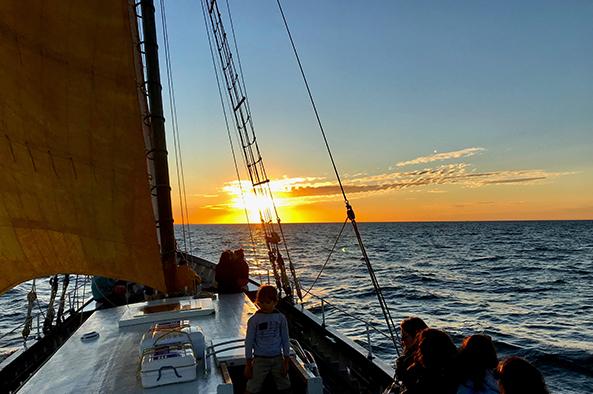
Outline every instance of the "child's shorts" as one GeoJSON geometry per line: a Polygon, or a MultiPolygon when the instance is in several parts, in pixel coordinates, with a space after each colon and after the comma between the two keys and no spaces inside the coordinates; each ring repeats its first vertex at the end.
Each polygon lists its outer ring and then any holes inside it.
{"type": "Polygon", "coordinates": [[[266,358],[260,357],[255,357],[253,361],[253,377],[247,381],[246,390],[251,393],[259,393],[266,378],[271,372],[277,390],[284,390],[289,389],[291,385],[288,375],[284,376],[282,374],[283,356],[279,356],[277,357],[266,358]]]}

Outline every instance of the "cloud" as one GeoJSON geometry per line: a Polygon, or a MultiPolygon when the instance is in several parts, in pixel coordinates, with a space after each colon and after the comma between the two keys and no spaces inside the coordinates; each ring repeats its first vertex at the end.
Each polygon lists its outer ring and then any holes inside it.
{"type": "Polygon", "coordinates": [[[546,177],[544,176],[533,176],[535,177],[527,178],[506,179],[488,181],[484,183],[491,184],[501,184],[520,183],[524,183],[539,180],[546,179],[546,177]]]}
{"type": "Polygon", "coordinates": [[[212,204],[203,206],[203,208],[213,210],[228,210],[232,208],[232,204],[228,203],[222,203],[220,204],[212,204]]]}
{"type": "Polygon", "coordinates": [[[456,151],[437,153],[431,154],[433,155],[419,157],[412,160],[397,163],[396,166],[399,167],[418,164],[424,164],[437,161],[441,161],[466,157],[472,156],[480,152],[485,151],[485,149],[480,147],[472,147],[456,151]]]}
{"type": "MultiPolygon", "coordinates": [[[[406,171],[398,170],[403,166],[433,162],[472,156],[486,149],[478,147],[473,147],[456,151],[440,153],[398,163],[396,167],[390,167],[387,171],[373,174],[359,173],[342,176],[343,187],[349,199],[363,198],[372,195],[402,190],[426,193],[445,193],[444,185],[456,185],[467,188],[476,188],[488,186],[510,187],[518,185],[540,184],[552,178],[575,174],[575,172],[554,172],[538,169],[491,171],[480,171],[471,165],[463,162],[437,165],[425,168],[406,171]]],[[[342,199],[342,192],[336,181],[331,178],[321,177],[298,177],[290,178],[285,176],[279,179],[270,181],[269,185],[273,194],[276,206],[295,206],[330,201],[338,201],[342,199]]],[[[205,208],[216,210],[258,206],[262,204],[261,198],[250,195],[243,197],[241,191],[250,192],[252,188],[248,180],[226,182],[220,191],[229,197],[227,201],[206,206],[205,208]]],[[[479,202],[484,205],[491,202],[479,202]]]]}
{"type": "MultiPolygon", "coordinates": [[[[527,185],[532,184],[556,177],[574,174],[574,172],[552,172],[536,169],[479,172],[466,163],[456,163],[418,170],[401,172],[395,171],[372,175],[360,175],[352,178],[344,177],[343,182],[345,191],[350,199],[360,198],[375,194],[401,190],[418,191],[434,193],[445,192],[437,187],[444,185],[457,185],[469,188],[473,188],[496,185],[527,185]]],[[[333,181],[318,177],[286,178],[275,181],[271,181],[270,185],[277,205],[299,205],[338,200],[342,198],[340,187],[333,181]]],[[[224,185],[223,190],[234,199],[234,203],[210,205],[205,208],[213,209],[227,209],[237,205],[237,201],[241,199],[237,180],[224,185]]],[[[247,181],[243,181],[243,190],[250,190],[247,181]]]]}
{"type": "Polygon", "coordinates": [[[192,194],[191,197],[211,198],[216,198],[220,196],[217,194],[192,194]]]}

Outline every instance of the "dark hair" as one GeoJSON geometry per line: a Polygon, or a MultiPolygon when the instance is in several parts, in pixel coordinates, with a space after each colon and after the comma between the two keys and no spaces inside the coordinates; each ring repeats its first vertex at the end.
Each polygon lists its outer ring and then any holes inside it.
{"type": "Polygon", "coordinates": [[[435,369],[449,368],[456,355],[457,350],[448,334],[441,330],[428,328],[421,331],[417,337],[417,348],[414,357],[415,363],[428,370],[435,369]]]}
{"type": "Polygon", "coordinates": [[[401,321],[400,326],[401,330],[406,333],[413,337],[415,337],[418,333],[424,329],[428,328],[427,324],[419,317],[409,317],[401,321]]]}
{"type": "Polygon", "coordinates": [[[277,291],[275,287],[271,285],[262,285],[259,289],[256,295],[256,302],[267,302],[271,301],[276,302],[278,301],[278,296],[277,291]]]}
{"type": "Polygon", "coordinates": [[[227,263],[231,261],[233,257],[233,252],[230,250],[227,250],[223,251],[219,260],[219,264],[222,264],[227,263]]]}
{"type": "Polygon", "coordinates": [[[482,388],[484,383],[485,374],[487,370],[493,370],[498,365],[498,359],[495,347],[489,335],[477,334],[465,338],[463,341],[459,351],[458,363],[461,383],[469,379],[474,382],[474,387],[478,389],[482,388]]]}
{"type": "Polygon", "coordinates": [[[238,260],[240,261],[244,261],[245,259],[244,250],[242,248],[235,250],[233,253],[233,257],[238,260]]]}
{"type": "Polygon", "coordinates": [[[532,365],[526,360],[519,357],[514,356],[503,360],[498,366],[499,382],[500,394],[519,394],[523,393],[540,394],[549,394],[543,376],[537,368],[532,365]]]}

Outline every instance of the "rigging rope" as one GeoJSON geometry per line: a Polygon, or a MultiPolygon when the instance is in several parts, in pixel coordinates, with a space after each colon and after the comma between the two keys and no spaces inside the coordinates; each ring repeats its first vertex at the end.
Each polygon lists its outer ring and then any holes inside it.
{"type": "MultiPolygon", "coordinates": [[[[86,277],[85,275],[85,279],[83,283],[83,293],[82,297],[83,303],[83,309],[84,307],[84,306],[86,298],[86,287],[87,283],[91,280],[91,277],[87,275],[86,277]]],[[[80,313],[80,324],[82,324],[84,313],[80,313]]],[[[92,299],[91,300],[92,302],[92,299]]],[[[77,308],[78,310],[78,307],[77,308]]]]}
{"type": "Polygon", "coordinates": [[[27,311],[24,326],[22,332],[22,336],[25,343],[30,334],[32,327],[32,323],[33,319],[32,315],[32,311],[34,303],[37,299],[36,288],[36,281],[34,278],[30,292],[27,295],[27,311]]]}
{"type": "MultiPolygon", "coordinates": [[[[237,60],[239,68],[239,73],[243,87],[246,91],[246,87],[243,70],[236,38],[233,20],[230,7],[228,0],[225,1],[230,23],[234,46],[234,49],[237,54],[237,60]]],[[[252,246],[253,252],[259,271],[260,283],[262,282],[261,273],[261,264],[256,252],[255,243],[251,229],[251,225],[248,214],[247,208],[244,197],[245,194],[239,178],[240,189],[244,205],[252,246]]],[[[234,149],[231,141],[231,148],[233,151],[233,157],[237,173],[238,173],[237,164],[235,158],[234,149]]],[[[227,131],[230,135],[230,130],[228,125],[226,111],[225,113],[225,122],[227,127],[227,131]]],[[[246,106],[250,112],[249,102],[245,102],[246,106]]],[[[253,119],[250,119],[250,122],[253,126],[253,119]]],[[[269,269],[268,271],[268,285],[269,283],[269,269]]],[[[220,84],[219,86],[219,92],[221,95],[220,84]]],[[[222,94],[221,96],[221,101],[223,101],[222,94]]],[[[217,75],[217,83],[218,81],[218,73],[217,75]]],[[[223,109],[224,111],[224,104],[223,109]]]]}
{"type": "MultiPolygon", "coordinates": [[[[238,73],[233,60],[234,56],[238,59],[238,51],[234,55],[228,43],[227,35],[224,29],[222,18],[216,0],[212,0],[207,3],[203,0],[202,9],[205,19],[208,12],[213,40],[216,45],[218,53],[218,61],[221,68],[228,93],[228,103],[233,112],[236,131],[243,149],[244,162],[247,169],[256,198],[266,201],[273,206],[280,235],[276,232],[273,222],[272,214],[268,207],[259,208],[260,218],[270,261],[279,290],[285,291],[286,296],[292,297],[292,287],[287,275],[283,257],[280,252],[279,243],[284,242],[286,251],[286,241],[268,179],[254,131],[253,122],[247,97],[242,74],[238,73]]],[[[302,294],[294,266],[287,251],[286,256],[289,260],[289,266],[293,279],[294,286],[300,299],[302,300],[302,294]]]]}
{"type": "Polygon", "coordinates": [[[69,284],[70,279],[70,275],[65,273],[64,278],[62,284],[62,290],[58,308],[56,320],[56,324],[60,323],[62,320],[62,318],[65,306],[65,300],[67,288],[69,284]]]}
{"type": "Polygon", "coordinates": [[[257,266],[259,269],[259,276],[260,282],[262,281],[260,260],[259,259],[255,247],[255,242],[251,228],[251,225],[245,197],[245,193],[242,185],[241,178],[235,152],[234,145],[232,139],[224,98],[222,92],[220,80],[217,67],[216,66],[215,58],[209,29],[206,27],[208,26],[203,3],[202,4],[202,8],[205,26],[209,45],[210,53],[217,84],[219,96],[223,113],[226,128],[232,155],[236,175],[240,190],[242,200],[252,248],[252,252],[257,266]]]}
{"type": "Polygon", "coordinates": [[[366,251],[365,247],[356,222],[354,212],[348,200],[327,139],[314,99],[299,56],[280,1],[276,0],[286,30],[296,59],[313,109],[324,141],[345,203],[348,218],[352,223],[358,242],[359,246],[369,273],[374,288],[395,348],[399,357],[399,336],[388,307],[366,251]]]}
{"type": "Polygon", "coordinates": [[[312,284],[310,285],[309,289],[305,291],[305,294],[310,294],[312,289],[320,277],[322,273],[330,259],[334,251],[336,246],[340,239],[343,231],[348,221],[348,218],[346,218],[334,243],[327,258],[316,277],[312,284]]]}
{"type": "Polygon", "coordinates": [[[48,303],[47,314],[45,317],[43,327],[43,333],[46,334],[51,330],[52,325],[55,313],[54,304],[57,293],[59,281],[58,280],[58,275],[54,275],[50,280],[51,289],[50,298],[48,303]]]}
{"type": "Polygon", "coordinates": [[[173,76],[168,35],[166,12],[164,4],[164,0],[160,0],[161,19],[163,28],[163,37],[165,53],[167,81],[169,93],[169,106],[171,117],[172,132],[174,141],[174,147],[176,167],[177,181],[179,193],[179,201],[182,219],[182,232],[184,243],[184,250],[186,254],[192,249],[191,244],[191,237],[189,234],[189,218],[186,189],[181,151],[179,129],[173,80],[173,76]]]}
{"type": "MultiPolygon", "coordinates": [[[[274,199],[270,191],[271,201],[279,228],[282,241],[284,245],[284,249],[289,263],[289,268],[295,284],[295,289],[300,300],[302,301],[303,297],[301,285],[293,263],[290,254],[279,215],[277,209],[274,199]]],[[[244,91],[246,91],[246,87],[245,83],[243,70],[236,38],[233,20],[228,0],[226,0],[226,4],[233,38],[234,48],[237,55],[236,57],[239,68],[239,73],[244,91]]],[[[246,99],[245,104],[249,113],[250,113],[249,101],[246,99]]],[[[253,120],[250,116],[249,121],[253,129],[253,120]]]]}

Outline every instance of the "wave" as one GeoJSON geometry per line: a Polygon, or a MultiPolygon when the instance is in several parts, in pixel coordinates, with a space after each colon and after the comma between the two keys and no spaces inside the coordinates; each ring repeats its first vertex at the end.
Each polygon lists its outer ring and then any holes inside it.
{"type": "MultiPolygon", "coordinates": [[[[554,392],[562,393],[593,392],[591,373],[593,362],[590,345],[593,341],[591,290],[587,285],[593,278],[593,222],[574,222],[412,223],[361,223],[361,230],[370,241],[366,246],[394,320],[417,314],[436,327],[449,327],[457,343],[472,329],[491,333],[501,358],[511,355],[523,356],[536,363],[541,369],[554,392]],[[580,346],[588,351],[573,350],[580,346]],[[565,347],[561,338],[567,338],[565,347]]],[[[352,234],[344,234],[340,248],[315,286],[313,293],[329,297],[329,302],[358,315],[380,320],[381,313],[364,264],[360,262],[357,244],[352,234]]],[[[286,228],[287,241],[303,282],[311,282],[316,277],[341,224],[289,224],[286,228]]],[[[251,245],[250,236],[246,226],[213,226],[191,225],[192,244],[201,243],[200,249],[194,248],[196,255],[217,261],[223,248],[251,245]]],[[[18,299],[24,313],[29,283],[5,293],[7,301],[0,305],[5,320],[0,319],[0,334],[8,329],[9,323],[22,324],[22,316],[11,315],[18,299]]],[[[351,319],[341,321],[332,305],[325,304],[326,318],[354,336],[359,328],[351,319]]],[[[37,281],[45,284],[38,286],[41,304],[46,306],[49,294],[47,281],[37,281]]],[[[384,349],[372,349],[390,362],[395,351],[386,344],[384,349]]],[[[321,302],[314,300],[309,303],[317,313],[321,312],[321,302]]],[[[265,261],[268,255],[258,248],[259,257],[265,261]]],[[[381,343],[382,337],[378,336],[372,343],[381,343]]],[[[15,346],[23,340],[15,339],[15,346]]]]}
{"type": "Polygon", "coordinates": [[[423,292],[422,293],[418,292],[405,292],[403,295],[405,299],[410,300],[434,300],[441,299],[442,297],[433,293],[423,292]]]}
{"type": "Polygon", "coordinates": [[[506,257],[502,256],[498,256],[494,255],[496,256],[489,256],[477,257],[468,259],[469,262],[483,262],[488,261],[488,262],[492,261],[492,262],[506,259],[506,257]]]}
{"type": "Polygon", "coordinates": [[[528,353],[535,364],[544,366],[547,368],[557,368],[571,371],[591,377],[593,377],[593,355],[585,352],[578,354],[572,354],[562,349],[563,354],[550,353],[543,351],[531,351],[528,353]]]}
{"type": "MultiPolygon", "coordinates": [[[[593,377],[593,354],[587,352],[582,350],[569,350],[562,348],[557,349],[533,346],[527,348],[499,339],[503,337],[512,341],[513,338],[507,335],[501,334],[492,337],[500,360],[512,356],[518,356],[526,359],[542,371],[545,376],[555,376],[560,373],[566,376],[570,376],[569,380],[573,382],[575,387],[579,386],[577,382],[582,382],[585,386],[580,385],[580,389],[587,393],[586,386],[591,384],[591,377],[593,377]]],[[[556,384],[559,382],[552,381],[556,384]]]]}

